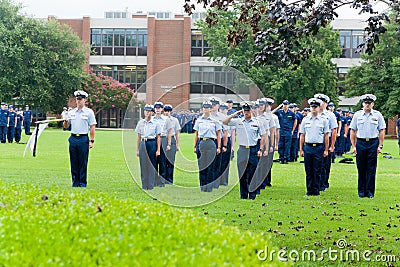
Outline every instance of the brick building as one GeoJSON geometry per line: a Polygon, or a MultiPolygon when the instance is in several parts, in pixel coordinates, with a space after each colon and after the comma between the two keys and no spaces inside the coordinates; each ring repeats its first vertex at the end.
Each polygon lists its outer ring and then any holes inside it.
{"type": "MultiPolygon", "coordinates": [[[[238,104],[242,99],[253,100],[259,97],[257,88],[250,85],[242,86],[235,83],[235,76],[240,75],[234,70],[208,60],[205,54],[210,48],[205,37],[195,26],[196,20],[204,18],[204,13],[194,13],[191,17],[184,15],[175,15],[170,12],[149,12],[148,14],[123,12],[105,12],[105,18],[59,19],[61,23],[68,24],[85,43],[91,44],[93,52],[89,55],[89,63],[87,67],[125,83],[129,83],[133,89],[137,90],[138,99],[151,103],[158,101],[171,104],[180,109],[199,109],[202,101],[209,96],[215,95],[223,99],[231,98],[238,104]]],[[[364,40],[364,22],[360,20],[335,20],[331,26],[340,33],[340,43],[343,52],[340,58],[331,59],[337,66],[338,81],[344,80],[347,72],[351,66],[359,64],[361,55],[355,52],[355,47],[364,40]]],[[[120,110],[103,111],[98,117],[101,127],[120,127],[124,111],[120,110]]],[[[343,107],[350,108],[356,104],[344,98],[343,107]]],[[[390,133],[392,128],[390,119],[388,120],[390,133]]]]}

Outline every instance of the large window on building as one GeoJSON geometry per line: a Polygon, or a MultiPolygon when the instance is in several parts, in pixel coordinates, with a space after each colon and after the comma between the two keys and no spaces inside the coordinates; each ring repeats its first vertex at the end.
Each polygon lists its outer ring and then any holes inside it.
{"type": "Polygon", "coordinates": [[[235,82],[235,73],[233,70],[219,66],[191,66],[191,76],[190,93],[197,94],[235,94],[234,90],[241,94],[248,94],[250,89],[246,86],[239,86],[235,82]]]}
{"type": "Polygon", "coordinates": [[[339,43],[342,48],[342,53],[341,58],[360,58],[360,53],[356,53],[357,48],[359,44],[361,44],[364,40],[365,36],[364,35],[364,31],[360,30],[339,30],[340,37],[339,38],[339,43]]]}
{"type": "Polygon", "coordinates": [[[113,56],[146,56],[147,54],[148,33],[147,29],[100,29],[92,28],[91,31],[91,37],[92,55],[113,56]]]}
{"type": "MultiPolygon", "coordinates": [[[[90,66],[96,74],[101,73],[106,76],[112,77],[122,83],[129,83],[131,88],[136,90],[140,88],[146,81],[147,73],[147,66],[139,66],[131,65],[133,66],[109,65],[91,65],[90,66]]],[[[145,92],[145,85],[140,92],[145,92]]]]}
{"type": "Polygon", "coordinates": [[[192,30],[191,37],[191,56],[206,56],[205,53],[211,49],[207,41],[207,36],[201,33],[201,31],[197,30],[192,30]]]}

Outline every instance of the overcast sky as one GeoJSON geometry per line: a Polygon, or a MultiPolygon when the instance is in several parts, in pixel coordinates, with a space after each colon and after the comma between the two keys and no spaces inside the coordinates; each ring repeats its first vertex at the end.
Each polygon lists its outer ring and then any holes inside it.
{"type": "MultiPolygon", "coordinates": [[[[183,8],[184,0],[13,0],[17,3],[21,3],[24,7],[24,12],[37,18],[46,18],[50,15],[53,15],[59,18],[81,18],[84,16],[89,16],[93,18],[104,18],[104,12],[109,11],[122,11],[127,10],[133,13],[140,11],[146,12],[151,11],[169,11],[176,13],[183,14],[184,10],[183,8]]],[[[339,11],[340,18],[360,18],[354,10],[347,7],[339,11]]],[[[200,5],[196,5],[196,10],[202,10],[200,5]]],[[[197,1],[192,0],[192,4],[197,1]]]]}

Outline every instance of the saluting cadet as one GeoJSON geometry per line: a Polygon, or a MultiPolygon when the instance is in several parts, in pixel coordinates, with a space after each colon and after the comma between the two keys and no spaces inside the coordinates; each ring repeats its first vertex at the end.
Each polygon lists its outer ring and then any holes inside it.
{"type": "MultiPolygon", "coordinates": [[[[232,129],[230,134],[231,136],[231,142],[232,146],[231,155],[231,160],[233,160],[234,156],[234,150],[236,138],[236,131],[233,129],[232,129]]],[[[234,107],[233,109],[233,100],[231,99],[227,99],[226,102],[228,106],[228,111],[226,115],[230,115],[236,112],[237,111],[234,107]]]]}
{"type": "Polygon", "coordinates": [[[198,161],[199,172],[199,176],[201,191],[207,192],[211,192],[213,187],[214,173],[213,175],[214,167],[214,163],[216,155],[220,154],[221,150],[221,137],[220,133],[222,130],[222,126],[220,122],[212,118],[211,117],[211,112],[212,104],[209,100],[202,103],[203,111],[203,115],[198,118],[195,123],[194,128],[195,132],[194,147],[194,153],[196,153],[198,161]]]}
{"type": "Polygon", "coordinates": [[[280,125],[280,137],[279,141],[278,150],[280,161],[281,164],[288,164],[290,157],[290,149],[291,145],[292,137],[297,126],[297,120],[294,112],[289,110],[289,100],[284,100],[277,108],[272,111],[272,113],[275,113],[278,117],[280,125]],[[278,109],[282,107],[283,105],[283,109],[278,109]]]}
{"type": "Polygon", "coordinates": [[[140,120],[137,125],[135,131],[138,135],[137,142],[137,150],[136,154],[139,158],[141,175],[142,189],[148,190],[152,190],[155,185],[155,180],[157,175],[156,162],[156,158],[160,155],[161,139],[160,135],[161,133],[161,128],[160,124],[156,122],[152,116],[154,113],[154,107],[151,105],[145,105],[144,110],[144,114],[145,118],[140,120]]]}
{"type": "Polygon", "coordinates": [[[1,143],[6,143],[6,139],[8,128],[8,116],[9,112],[7,107],[6,109],[6,103],[2,102],[1,101],[0,119],[0,139],[1,143]]]}
{"type": "Polygon", "coordinates": [[[257,146],[258,136],[265,138],[266,131],[262,126],[262,125],[256,118],[252,118],[251,113],[251,107],[249,103],[246,102],[242,104],[242,110],[236,112],[228,116],[223,122],[225,124],[236,127],[236,129],[239,145],[240,145],[237,154],[237,164],[240,181],[240,193],[241,199],[255,199],[256,195],[256,191],[250,192],[249,188],[257,167],[258,159],[262,154],[265,149],[263,141],[260,147],[257,146]],[[245,115],[241,118],[233,118],[241,113],[245,115]]]}
{"type": "Polygon", "coordinates": [[[169,129],[169,133],[170,139],[167,139],[168,143],[165,150],[166,160],[166,183],[168,183],[172,184],[173,182],[174,167],[176,152],[180,150],[180,132],[181,128],[179,122],[177,118],[171,116],[171,113],[173,109],[174,108],[170,105],[165,105],[164,108],[164,114],[171,122],[171,128],[169,129]]]}
{"type": "MultiPolygon", "coordinates": [[[[231,135],[233,129],[234,131],[234,126],[231,126],[223,125],[224,133],[225,135],[225,129],[226,131],[226,136],[224,135],[224,137],[222,141],[222,147],[221,172],[222,172],[220,180],[220,185],[227,186],[228,186],[229,174],[230,163],[231,157],[232,148],[231,135]]],[[[226,118],[228,110],[228,106],[227,103],[221,103],[219,109],[220,113],[226,118]]]]}
{"type": "Polygon", "coordinates": [[[166,160],[165,151],[167,149],[167,145],[171,143],[171,133],[170,129],[172,128],[171,124],[172,122],[167,117],[162,114],[163,108],[164,107],[162,102],[155,102],[154,106],[155,114],[153,117],[154,121],[160,124],[161,128],[161,147],[160,154],[157,158],[156,164],[156,168],[158,172],[158,177],[156,175],[155,186],[164,187],[166,180],[166,169],[167,164],[166,160]]]}
{"type": "Polygon", "coordinates": [[[380,153],[383,147],[383,143],[385,134],[386,124],[383,117],[380,112],[373,109],[374,103],[376,96],[372,94],[364,94],[361,98],[363,109],[355,113],[350,126],[351,132],[351,141],[353,148],[353,153],[356,154],[356,159],[358,174],[358,193],[359,197],[366,197],[373,198],[375,193],[375,185],[377,161],[377,154],[380,153]]]}
{"type": "Polygon", "coordinates": [[[24,121],[23,121],[25,133],[27,135],[31,135],[30,128],[30,124],[31,126],[33,116],[32,112],[29,108],[29,105],[26,105],[25,108],[24,112],[23,110],[23,115],[24,121]]]}
{"type": "Polygon", "coordinates": [[[68,119],[63,122],[64,129],[71,125],[71,135],[69,138],[69,149],[72,180],[72,187],[87,187],[87,170],[89,151],[94,146],[95,128],[96,124],[97,124],[93,110],[85,106],[85,102],[88,95],[85,91],[79,90],[74,92],[74,95],[76,99],[77,107],[69,112],[68,119]],[[89,140],[88,132],[91,135],[89,140]]]}
{"type": "Polygon", "coordinates": [[[23,116],[22,115],[22,111],[20,109],[16,108],[17,118],[17,122],[15,130],[15,139],[16,143],[19,143],[21,139],[22,125],[23,116]]]}
{"type": "Polygon", "coordinates": [[[300,130],[300,154],[304,159],[304,164],[306,175],[306,187],[307,189],[306,196],[320,196],[320,180],[323,158],[328,156],[329,142],[329,135],[328,137],[329,130],[328,121],[323,117],[318,115],[318,111],[322,101],[312,97],[308,102],[311,108],[311,116],[308,116],[303,119],[300,130]]]}
{"type": "MultiPolygon", "coordinates": [[[[219,112],[219,108],[220,104],[223,101],[217,97],[210,97],[209,100],[212,104],[211,114],[210,117],[220,122],[222,128],[220,133],[221,141],[221,146],[225,142],[226,144],[227,140],[227,136],[228,136],[226,127],[222,124],[222,120],[226,118],[226,115],[223,114],[219,112]]],[[[213,171],[214,176],[213,180],[213,184],[214,188],[218,188],[220,184],[221,174],[222,176],[223,171],[221,167],[222,165],[222,158],[223,152],[227,150],[227,148],[225,147],[221,147],[221,152],[217,155],[216,156],[214,160],[213,171]]]]}
{"type": "Polygon", "coordinates": [[[320,99],[322,102],[319,109],[319,115],[328,120],[329,132],[329,152],[328,156],[323,159],[321,175],[320,187],[320,191],[324,191],[327,188],[329,188],[329,180],[331,165],[331,154],[334,153],[334,149],[336,140],[337,132],[338,125],[336,117],[333,113],[327,110],[327,105],[331,98],[323,94],[314,94],[314,98],[320,99]]]}

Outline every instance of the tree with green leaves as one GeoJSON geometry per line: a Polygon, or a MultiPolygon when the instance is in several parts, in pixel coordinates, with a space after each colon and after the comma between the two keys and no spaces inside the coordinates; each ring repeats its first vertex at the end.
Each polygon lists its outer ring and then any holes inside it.
{"type": "Polygon", "coordinates": [[[400,114],[400,107],[399,103],[400,95],[400,37],[398,33],[400,23],[393,22],[384,26],[389,30],[381,36],[380,42],[372,55],[362,55],[363,60],[360,66],[352,67],[347,74],[345,82],[345,93],[349,96],[358,96],[367,93],[373,93],[378,97],[374,106],[380,110],[385,117],[392,117],[400,114]]]}
{"type": "Polygon", "coordinates": [[[101,73],[97,74],[91,70],[83,82],[82,87],[89,94],[88,101],[88,106],[94,110],[95,114],[98,114],[101,110],[105,110],[113,108],[117,108],[126,109],[132,99],[136,102],[136,98],[134,98],[134,91],[130,88],[129,84],[123,84],[109,76],[105,76],[101,73]]]}
{"type": "Polygon", "coordinates": [[[74,91],[80,87],[83,76],[83,67],[86,62],[89,51],[89,46],[84,44],[79,38],[67,25],[61,25],[55,19],[45,20],[37,20],[19,14],[21,7],[13,4],[7,0],[0,0],[0,95],[3,100],[9,101],[13,98],[19,98],[20,102],[33,104],[49,111],[56,111],[65,104],[74,91]]]}
{"type": "Polygon", "coordinates": [[[308,61],[303,61],[296,65],[285,66],[281,65],[255,62],[253,55],[259,52],[261,48],[255,44],[251,36],[251,28],[247,26],[248,36],[235,46],[229,46],[226,37],[229,32],[234,26],[233,24],[236,17],[240,15],[240,10],[233,9],[229,11],[209,10],[218,14],[218,22],[209,27],[206,22],[199,22],[198,26],[206,36],[207,41],[211,48],[207,55],[214,61],[222,63],[238,70],[248,76],[262,91],[265,95],[273,97],[279,102],[285,99],[289,99],[290,101],[300,103],[306,98],[312,97],[317,92],[321,92],[326,94],[335,99],[337,98],[336,77],[336,66],[331,62],[331,58],[339,56],[341,51],[338,40],[338,34],[330,28],[323,28],[316,36],[305,37],[299,40],[299,45],[296,49],[300,47],[307,47],[313,51],[308,57],[308,61]]]}
{"type": "MultiPolygon", "coordinates": [[[[206,21],[209,27],[218,24],[220,19],[220,12],[234,9],[238,11],[238,15],[233,18],[231,27],[226,36],[228,43],[234,47],[251,36],[252,42],[260,48],[253,56],[254,61],[262,64],[291,65],[298,65],[304,59],[309,58],[313,50],[301,43],[301,39],[305,37],[314,37],[324,28],[329,27],[329,22],[338,17],[337,11],[340,7],[345,6],[358,10],[360,14],[371,14],[367,21],[365,42],[359,45],[360,52],[364,50],[367,54],[371,54],[380,40],[380,35],[387,30],[383,22],[391,20],[384,12],[376,12],[373,5],[377,2],[373,0],[326,0],[317,2],[313,0],[300,0],[292,1],[270,0],[184,0],[185,11],[190,15],[195,9],[195,3],[200,4],[205,8],[213,8],[207,14],[206,21]]],[[[384,1],[396,15],[391,19],[398,20],[400,13],[400,4],[398,0],[386,0],[384,1]]]]}

